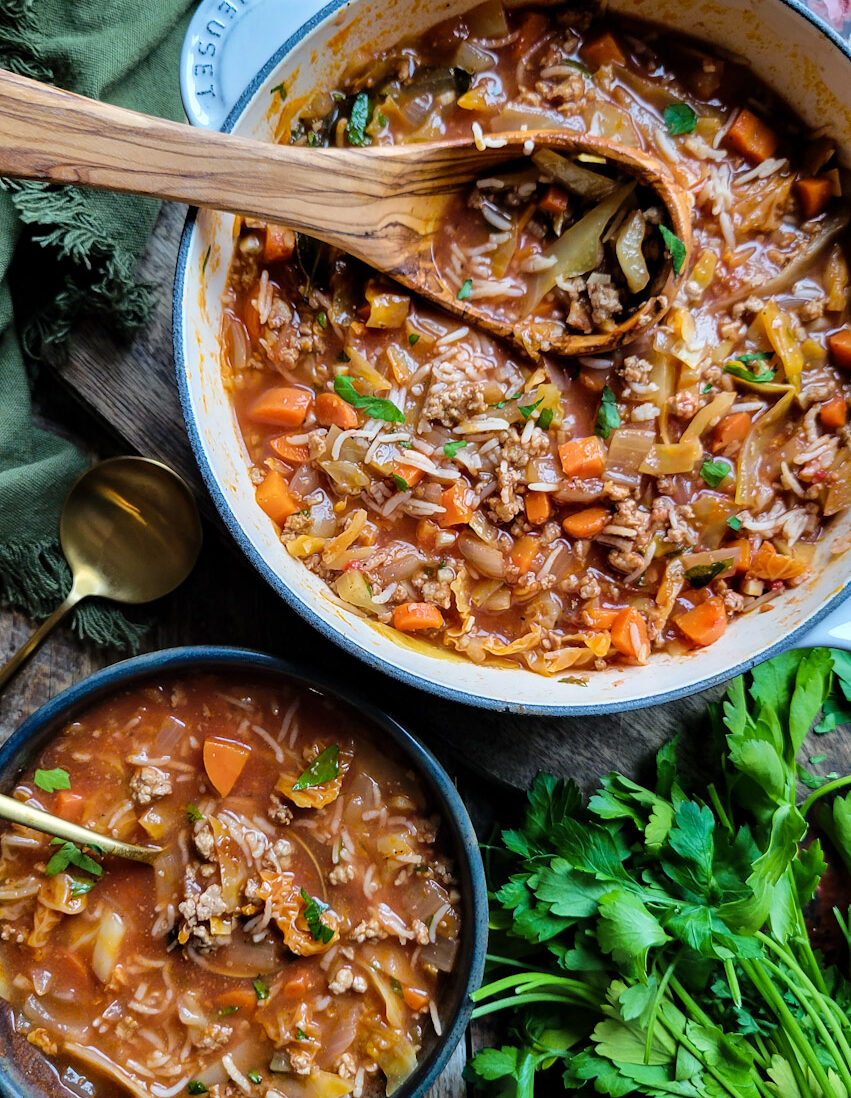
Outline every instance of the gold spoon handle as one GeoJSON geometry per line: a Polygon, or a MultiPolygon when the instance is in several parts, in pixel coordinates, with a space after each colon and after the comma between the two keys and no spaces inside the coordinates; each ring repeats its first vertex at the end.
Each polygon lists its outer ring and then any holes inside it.
{"type": "Polygon", "coordinates": [[[47,618],[41,623],[24,644],[6,663],[0,670],[0,690],[5,685],[38,648],[49,633],[76,604],[84,596],[72,590],[63,603],[47,618]]]}
{"type": "Polygon", "coordinates": [[[0,794],[0,817],[78,845],[101,850],[106,853],[152,865],[157,856],[162,852],[162,848],[146,848],[127,843],[108,836],[104,836],[41,810],[25,804],[11,797],[0,794]]]}

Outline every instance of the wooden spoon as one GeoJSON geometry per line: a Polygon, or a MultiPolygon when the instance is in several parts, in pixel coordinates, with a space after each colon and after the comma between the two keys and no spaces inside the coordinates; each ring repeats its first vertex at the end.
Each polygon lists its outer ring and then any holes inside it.
{"type": "Polygon", "coordinates": [[[665,314],[688,270],[692,244],[689,198],[664,166],[642,151],[602,139],[559,130],[500,134],[503,146],[479,151],[471,139],[366,148],[328,149],[278,145],[197,129],[94,101],[0,70],[0,174],[143,195],[220,209],[284,225],[343,249],[452,312],[498,336],[509,338],[534,356],[541,348],[565,355],[592,354],[615,347],[646,331],[665,314]],[[539,147],[552,147],[570,155],[589,154],[606,158],[656,192],[667,210],[671,228],[686,247],[686,259],[676,275],[669,258],[637,312],[611,331],[582,335],[569,334],[542,348],[525,319],[512,323],[485,314],[445,284],[433,260],[435,237],[448,228],[440,223],[453,196],[502,163],[522,157],[524,145],[531,140],[539,147]]]}

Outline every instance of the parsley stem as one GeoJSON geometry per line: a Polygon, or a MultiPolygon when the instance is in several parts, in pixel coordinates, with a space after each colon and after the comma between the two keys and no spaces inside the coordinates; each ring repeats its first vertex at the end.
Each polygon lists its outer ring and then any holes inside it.
{"type": "Polygon", "coordinates": [[[589,1004],[597,1004],[600,1000],[584,983],[565,977],[544,973],[537,975],[527,971],[523,973],[508,976],[492,982],[473,993],[470,998],[475,1002],[514,988],[518,996],[542,986],[561,988],[589,1004]]]}
{"type": "Polygon", "coordinates": [[[724,959],[723,965],[734,1005],[737,1009],[741,1008],[742,1002],[741,990],[736,972],[734,963],[732,959],[724,959]]]}
{"type": "Polygon", "coordinates": [[[662,976],[651,1006],[647,1021],[647,1032],[644,1050],[644,1063],[649,1065],[652,1048],[653,1036],[659,1007],[675,968],[679,956],[679,952],[671,961],[662,976]]]}
{"type": "Polygon", "coordinates": [[[670,980],[670,985],[672,989],[691,1015],[693,1020],[697,1021],[706,1026],[713,1027],[716,1023],[702,1010],[676,977],[672,976],[670,980]]]}
{"type": "Polygon", "coordinates": [[[812,1098],[811,1091],[797,1055],[788,1036],[782,1027],[777,1027],[773,1036],[781,1056],[790,1064],[799,1094],[808,1098],[812,1098]]]}
{"type": "Polygon", "coordinates": [[[714,783],[710,783],[707,788],[709,798],[716,813],[726,830],[732,835],[735,830],[731,822],[727,813],[723,807],[718,793],[714,783]]]}
{"type": "Polygon", "coordinates": [[[808,796],[799,809],[802,815],[806,816],[809,810],[816,801],[826,794],[838,789],[851,785],[851,776],[846,776],[827,783],[816,790],[808,796]]]}
{"type": "Polygon", "coordinates": [[[759,930],[755,936],[762,944],[784,962],[791,969],[805,981],[809,984],[813,994],[822,994],[828,997],[830,1002],[834,1002],[829,996],[823,977],[817,966],[808,938],[806,940],[806,946],[815,968],[816,974],[816,981],[809,977],[795,958],[791,950],[783,946],[763,931],[759,930]]]}
{"type": "MultiPolygon", "coordinates": [[[[477,1019],[504,1009],[513,1009],[519,1005],[527,1003],[540,1003],[549,1002],[573,1005],[577,1005],[571,996],[534,992],[527,994],[510,996],[476,1007],[472,1013],[472,1018],[477,1019]]],[[[837,1098],[834,1094],[828,1098],[837,1098]]]]}
{"type": "Polygon", "coordinates": [[[721,1087],[733,1098],[744,1098],[743,1093],[734,1086],[730,1084],[728,1080],[710,1064],[702,1051],[688,1039],[684,1031],[679,1031],[661,1014],[660,1021],[676,1044],[680,1044],[684,1048],[702,1065],[707,1074],[711,1075],[721,1087]]]}

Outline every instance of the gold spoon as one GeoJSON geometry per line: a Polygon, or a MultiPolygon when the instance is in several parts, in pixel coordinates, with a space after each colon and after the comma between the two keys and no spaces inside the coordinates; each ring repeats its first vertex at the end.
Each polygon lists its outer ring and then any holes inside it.
{"type": "Polygon", "coordinates": [[[651,328],[666,312],[689,269],[692,241],[689,197],[660,162],[640,151],[608,140],[562,131],[500,133],[501,147],[478,150],[471,139],[366,148],[315,148],[277,145],[193,128],[94,101],[0,70],[0,174],[164,198],[228,211],[286,225],[344,250],[453,312],[535,355],[542,349],[565,355],[591,354],[611,349],[651,328]],[[434,246],[440,235],[452,231],[442,220],[454,196],[502,163],[520,158],[531,140],[536,148],[551,147],[575,156],[585,154],[604,158],[655,191],[666,209],[671,230],[684,244],[685,258],[674,271],[669,257],[649,288],[642,308],[612,330],[584,335],[567,334],[541,347],[528,319],[502,320],[484,312],[444,282],[434,264],[434,246]]]}
{"type": "Polygon", "coordinates": [[[168,467],[151,459],[136,457],[118,457],[97,464],[81,475],[65,500],[60,522],[60,541],[73,575],[72,589],[63,603],[46,619],[0,671],[0,689],[40,645],[46,636],[79,601],[94,595],[129,604],[146,603],[169,593],[189,575],[199,555],[202,537],[200,519],[194,499],[184,481],[168,467]]]}
{"type": "Polygon", "coordinates": [[[23,803],[9,796],[0,794],[0,817],[20,825],[31,828],[82,847],[95,848],[109,854],[151,865],[162,851],[159,847],[147,848],[124,842],[109,836],[105,836],[67,821],[59,817],[23,803]]]}

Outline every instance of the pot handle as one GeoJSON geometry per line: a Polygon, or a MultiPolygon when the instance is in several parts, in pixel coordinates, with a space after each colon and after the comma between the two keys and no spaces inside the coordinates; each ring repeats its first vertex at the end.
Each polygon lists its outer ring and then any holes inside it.
{"type": "Polygon", "coordinates": [[[845,598],[840,604],[817,623],[795,644],[796,648],[830,647],[847,650],[851,650],[851,600],[845,598]]]}
{"type": "Polygon", "coordinates": [[[180,60],[180,88],[183,105],[188,121],[195,126],[219,130],[246,87],[278,48],[322,8],[324,0],[302,0],[297,4],[281,0],[201,0],[190,22],[183,43],[180,60]]]}

